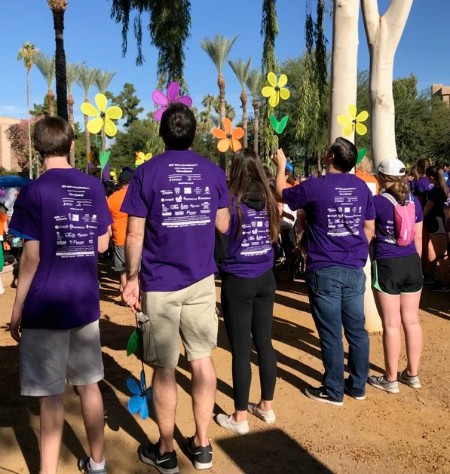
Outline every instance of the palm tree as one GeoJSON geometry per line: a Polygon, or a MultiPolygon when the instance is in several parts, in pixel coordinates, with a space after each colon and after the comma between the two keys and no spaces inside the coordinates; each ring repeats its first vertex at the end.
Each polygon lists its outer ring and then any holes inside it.
{"type": "Polygon", "coordinates": [[[41,52],[38,52],[35,59],[35,63],[37,67],[46,81],[48,90],[46,95],[47,99],[49,115],[52,116],[54,115],[55,104],[54,101],[55,97],[52,89],[53,85],[53,81],[55,77],[55,62],[54,57],[47,56],[41,52]]]}
{"type": "Polygon", "coordinates": [[[183,90],[187,92],[183,74],[185,56],[184,51],[185,40],[190,36],[189,30],[191,23],[190,0],[166,0],[162,1],[148,0],[112,0],[111,15],[117,22],[122,24],[122,52],[124,56],[127,51],[127,37],[132,10],[137,12],[134,22],[134,29],[137,45],[137,53],[136,64],[142,64],[144,60],[142,52],[142,24],[141,19],[145,11],[150,14],[149,28],[151,42],[158,50],[158,88],[163,88],[164,84],[168,84],[173,81],[179,82],[183,90]]]}
{"type": "Polygon", "coordinates": [[[68,121],[67,94],[66,63],[63,34],[64,26],[64,15],[67,4],[67,0],[47,0],[53,15],[56,47],[55,54],[55,66],[56,86],[57,108],[57,115],[68,121]]]}
{"type": "MultiPolygon", "coordinates": [[[[67,98],[68,110],[69,122],[74,130],[75,129],[74,116],[74,112],[73,108],[74,104],[73,93],[73,86],[78,80],[80,72],[81,65],[73,63],[71,65],[70,63],[66,65],[66,74],[67,84],[68,100],[67,98]]],[[[70,159],[69,159],[71,167],[75,167],[75,148],[73,147],[70,153],[70,159]]]]}
{"type": "MultiPolygon", "coordinates": [[[[262,72],[264,80],[269,72],[276,72],[275,41],[278,34],[278,25],[276,7],[276,0],[263,0],[262,13],[261,33],[264,39],[263,44],[262,67],[262,72]]],[[[268,161],[272,150],[277,144],[277,140],[271,127],[269,118],[270,112],[268,106],[264,104],[263,109],[261,124],[263,143],[264,148],[263,153],[266,160],[268,161]]]]}
{"type": "Polygon", "coordinates": [[[27,75],[26,83],[27,105],[28,127],[28,142],[29,164],[28,162],[29,170],[29,177],[32,178],[33,177],[32,154],[31,139],[30,106],[30,71],[35,61],[38,51],[35,47],[31,42],[27,41],[23,45],[19,51],[17,59],[19,60],[23,60],[26,69],[27,75]]]}
{"type": "Polygon", "coordinates": [[[234,72],[241,86],[241,91],[240,98],[242,106],[242,120],[244,132],[243,144],[246,148],[248,144],[247,126],[248,122],[247,111],[247,100],[246,83],[248,79],[252,60],[251,58],[246,62],[241,59],[235,61],[231,60],[228,61],[230,66],[234,72]]]}
{"type": "Polygon", "coordinates": [[[246,83],[252,97],[252,104],[254,112],[254,150],[257,155],[259,151],[259,121],[260,111],[259,113],[260,101],[259,103],[261,91],[263,81],[261,73],[257,70],[252,70],[249,74],[246,83]]]}
{"type": "MultiPolygon", "coordinates": [[[[91,69],[84,65],[81,65],[77,81],[81,88],[83,89],[85,98],[84,97],[84,102],[89,102],[89,92],[91,88],[94,84],[96,80],[97,75],[99,71],[96,69],[91,69]]],[[[91,151],[90,134],[87,128],[88,116],[84,115],[85,136],[86,140],[86,166],[88,166],[88,157],[91,151]]]]}
{"type": "Polygon", "coordinates": [[[106,91],[111,81],[115,75],[117,73],[113,72],[103,71],[97,70],[95,81],[100,93],[105,94],[106,91]]]}
{"type": "MultiPolygon", "coordinates": [[[[218,78],[217,82],[219,89],[219,108],[220,124],[222,125],[224,117],[226,116],[225,81],[223,74],[223,66],[233,45],[237,38],[237,34],[232,40],[217,34],[213,40],[205,39],[201,40],[200,44],[202,48],[208,55],[216,67],[218,74],[218,78]]],[[[220,165],[224,170],[226,167],[225,155],[221,154],[220,159],[220,165]]]]}

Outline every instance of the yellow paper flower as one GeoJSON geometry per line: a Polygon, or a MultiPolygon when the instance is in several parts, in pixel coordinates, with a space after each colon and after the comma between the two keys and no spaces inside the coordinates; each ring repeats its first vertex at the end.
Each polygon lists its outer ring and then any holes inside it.
{"type": "Polygon", "coordinates": [[[290,91],[284,87],[287,83],[287,77],[285,74],[281,74],[278,81],[276,75],[272,72],[268,72],[267,79],[270,85],[263,87],[262,91],[262,95],[267,98],[269,98],[269,105],[274,108],[278,105],[280,99],[287,100],[290,96],[290,91]]]}
{"type": "Polygon", "coordinates": [[[357,109],[356,105],[349,105],[348,110],[349,116],[341,114],[337,116],[338,123],[344,125],[342,132],[343,136],[348,136],[352,135],[354,130],[359,135],[365,135],[367,132],[367,127],[362,123],[368,119],[369,115],[367,111],[363,111],[357,114],[357,109]]]}
{"type": "Polygon", "coordinates": [[[152,158],[152,153],[145,153],[141,151],[136,153],[136,158],[135,165],[136,167],[142,164],[152,158]]]}
{"type": "Polygon", "coordinates": [[[98,109],[88,102],[84,102],[81,106],[81,111],[86,115],[94,118],[88,122],[87,127],[88,131],[93,134],[99,133],[103,128],[107,136],[112,137],[116,135],[117,131],[117,127],[112,120],[116,120],[122,118],[122,111],[120,107],[114,106],[107,108],[107,99],[104,94],[98,93],[95,97],[95,102],[98,108],[98,109]]]}

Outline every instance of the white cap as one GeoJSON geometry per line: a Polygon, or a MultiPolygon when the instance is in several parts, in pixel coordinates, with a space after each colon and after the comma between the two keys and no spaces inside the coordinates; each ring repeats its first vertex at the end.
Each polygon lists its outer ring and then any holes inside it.
{"type": "Polygon", "coordinates": [[[377,171],[388,176],[404,176],[405,174],[406,168],[403,162],[402,162],[397,158],[385,158],[378,166],[377,171]]]}

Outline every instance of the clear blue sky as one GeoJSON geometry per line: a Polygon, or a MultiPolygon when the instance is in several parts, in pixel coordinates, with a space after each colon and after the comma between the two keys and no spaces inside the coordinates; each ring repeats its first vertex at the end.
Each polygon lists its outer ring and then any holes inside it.
{"type": "MultiPolygon", "coordinates": [[[[157,51],[149,46],[148,32],[144,31],[143,43],[146,61],[143,66],[135,66],[135,39],[131,34],[128,41],[129,51],[124,59],[121,54],[121,26],[110,18],[110,0],[70,0],[65,16],[65,49],[68,62],[86,62],[87,66],[117,72],[109,88],[114,94],[119,94],[125,82],[133,83],[146,113],[154,109],[151,94],[156,86],[156,71],[157,51]]],[[[192,8],[191,36],[186,45],[185,77],[195,106],[201,108],[201,100],[207,94],[217,94],[217,74],[214,65],[200,46],[200,40],[220,34],[228,37],[239,36],[228,58],[233,59],[253,57],[253,67],[261,65],[262,39],[260,35],[261,13],[261,0],[228,0],[224,3],[213,0],[191,0],[192,8]]],[[[28,39],[47,55],[53,55],[55,47],[52,16],[45,0],[2,0],[2,27],[0,31],[0,116],[23,118],[26,114],[26,73],[22,62],[17,61],[17,54],[22,44],[28,39]]],[[[405,77],[412,73],[418,77],[419,90],[426,89],[433,83],[450,84],[450,29],[447,22],[450,17],[450,0],[415,0],[413,7],[395,58],[395,77],[405,77]]],[[[300,56],[304,51],[305,0],[278,0],[277,5],[280,32],[276,42],[276,53],[279,61],[300,56]]],[[[31,73],[31,103],[41,103],[46,92],[46,83],[35,66],[31,73]]],[[[227,99],[237,108],[239,104],[240,86],[228,64],[224,71],[227,87],[227,99]]],[[[368,69],[368,55],[365,35],[361,21],[358,69],[368,69]]],[[[82,90],[76,84],[74,91],[76,118],[80,121],[79,107],[83,98],[82,90]]],[[[327,14],[327,38],[331,49],[331,15],[327,14]]],[[[390,0],[378,0],[382,13],[390,0]]],[[[92,100],[97,90],[94,86],[90,95],[92,100]]]]}

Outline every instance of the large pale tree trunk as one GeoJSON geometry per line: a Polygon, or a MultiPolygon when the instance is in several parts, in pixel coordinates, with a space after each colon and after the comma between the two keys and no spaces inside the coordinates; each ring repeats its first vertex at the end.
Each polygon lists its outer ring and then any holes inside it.
{"type": "MultiPolygon", "coordinates": [[[[338,123],[337,118],[339,114],[348,115],[348,105],[356,105],[357,91],[357,58],[359,39],[358,34],[359,0],[333,0],[333,32],[331,78],[331,94],[329,136],[330,144],[338,137],[342,135],[342,125],[338,123]]],[[[370,332],[378,332],[382,330],[382,324],[376,306],[371,288],[370,259],[368,259],[364,269],[366,277],[366,286],[364,302],[365,308],[366,329],[370,332]]],[[[344,137],[354,142],[355,136],[350,137],[344,137]]]]}
{"type": "Polygon", "coordinates": [[[370,72],[371,130],[372,156],[376,167],[384,158],[397,157],[395,134],[395,110],[393,98],[393,73],[394,57],[414,0],[391,0],[390,5],[384,15],[380,17],[377,0],[361,0],[364,23],[370,55],[370,72]]]}
{"type": "MultiPolygon", "coordinates": [[[[337,122],[337,118],[339,114],[348,115],[348,106],[352,104],[356,104],[357,88],[357,57],[359,40],[358,35],[359,0],[334,0],[333,5],[333,31],[332,48],[330,110],[329,135],[330,144],[334,142],[336,138],[342,135],[342,125],[337,122]]],[[[346,138],[354,142],[354,136],[346,138]]]]}

